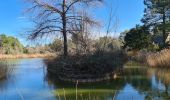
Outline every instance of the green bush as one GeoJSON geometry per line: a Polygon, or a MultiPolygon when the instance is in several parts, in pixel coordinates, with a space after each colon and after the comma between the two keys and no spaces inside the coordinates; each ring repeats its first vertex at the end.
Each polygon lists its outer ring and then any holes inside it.
{"type": "Polygon", "coordinates": [[[151,36],[149,32],[146,28],[147,27],[141,26],[136,26],[136,28],[132,28],[129,32],[127,32],[125,37],[124,38],[124,43],[125,41],[124,46],[126,48],[128,48],[132,50],[138,50],[147,49],[151,49],[149,48],[153,45],[152,43],[151,36]]]}
{"type": "Polygon", "coordinates": [[[16,54],[23,53],[24,47],[19,41],[18,39],[11,36],[6,36],[5,34],[1,34],[0,37],[0,53],[3,54],[16,54]]]}

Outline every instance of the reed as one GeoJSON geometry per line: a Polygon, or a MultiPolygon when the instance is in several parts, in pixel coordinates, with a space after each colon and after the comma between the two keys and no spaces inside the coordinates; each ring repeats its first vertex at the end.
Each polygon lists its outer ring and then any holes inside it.
{"type": "Polygon", "coordinates": [[[170,67],[170,49],[165,49],[159,52],[153,53],[151,53],[149,54],[146,59],[148,65],[152,67],[170,67]]]}
{"type": "Polygon", "coordinates": [[[45,58],[52,57],[56,57],[56,54],[52,53],[47,53],[49,54],[18,54],[14,55],[10,54],[8,55],[4,54],[0,54],[0,59],[11,59],[24,58],[45,58]]]}

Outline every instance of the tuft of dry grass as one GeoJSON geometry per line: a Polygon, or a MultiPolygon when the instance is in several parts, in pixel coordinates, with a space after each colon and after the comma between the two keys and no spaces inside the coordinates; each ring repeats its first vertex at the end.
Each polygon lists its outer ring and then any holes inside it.
{"type": "Polygon", "coordinates": [[[146,59],[148,65],[152,67],[170,67],[170,49],[165,49],[159,52],[153,53],[151,53],[149,54],[146,59]]]}
{"type": "Polygon", "coordinates": [[[49,54],[18,54],[14,55],[10,54],[8,55],[4,54],[0,54],[0,59],[11,59],[24,58],[45,58],[52,57],[56,57],[56,54],[52,53],[47,53],[49,54]]]}

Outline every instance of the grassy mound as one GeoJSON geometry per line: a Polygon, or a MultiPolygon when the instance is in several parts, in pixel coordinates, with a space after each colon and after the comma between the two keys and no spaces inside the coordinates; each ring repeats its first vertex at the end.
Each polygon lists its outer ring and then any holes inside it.
{"type": "Polygon", "coordinates": [[[57,58],[49,60],[49,59],[45,61],[47,65],[48,74],[49,73],[55,74],[60,80],[66,81],[70,81],[74,82],[77,80],[79,80],[79,82],[90,82],[101,81],[106,80],[111,78],[113,74],[116,69],[122,67],[126,61],[126,55],[124,52],[120,51],[115,51],[117,52],[106,52],[101,55],[97,54],[79,55],[72,55],[67,57],[59,56],[57,58]]]}

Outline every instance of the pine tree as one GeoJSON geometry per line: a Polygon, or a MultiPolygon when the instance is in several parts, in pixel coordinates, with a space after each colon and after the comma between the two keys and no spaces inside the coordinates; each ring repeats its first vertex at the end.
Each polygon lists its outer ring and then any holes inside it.
{"type": "Polygon", "coordinates": [[[144,3],[146,6],[144,13],[145,13],[143,18],[142,21],[146,27],[147,26],[150,27],[150,28],[152,31],[156,29],[156,28],[162,31],[163,41],[163,45],[166,46],[167,31],[167,27],[166,27],[169,22],[170,18],[170,0],[144,0],[144,3]]]}

